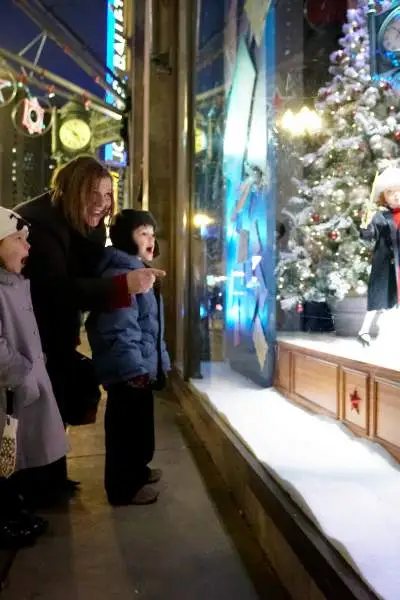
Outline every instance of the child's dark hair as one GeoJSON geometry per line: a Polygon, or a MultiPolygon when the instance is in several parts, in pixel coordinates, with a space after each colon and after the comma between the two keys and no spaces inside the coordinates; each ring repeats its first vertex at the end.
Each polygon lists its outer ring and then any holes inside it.
{"type": "MultiPolygon", "coordinates": [[[[116,214],[110,227],[110,238],[114,247],[131,255],[138,255],[138,248],[133,239],[133,231],[142,226],[152,226],[156,232],[157,224],[151,213],[147,211],[129,209],[125,209],[116,214]]],[[[154,259],[159,255],[159,248],[156,240],[154,252],[154,259]]]]}

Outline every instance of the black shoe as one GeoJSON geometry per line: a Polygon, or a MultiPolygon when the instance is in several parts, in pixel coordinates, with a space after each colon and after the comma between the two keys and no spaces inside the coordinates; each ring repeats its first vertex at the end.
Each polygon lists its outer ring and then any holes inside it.
{"type": "Polygon", "coordinates": [[[24,526],[32,530],[36,537],[43,535],[46,531],[49,525],[48,521],[39,516],[34,514],[27,510],[23,510],[17,518],[16,520],[20,522],[21,526],[24,526]]]}
{"type": "Polygon", "coordinates": [[[3,522],[0,525],[0,548],[5,549],[14,549],[32,546],[34,545],[38,537],[33,528],[14,519],[9,521],[3,522]]]}

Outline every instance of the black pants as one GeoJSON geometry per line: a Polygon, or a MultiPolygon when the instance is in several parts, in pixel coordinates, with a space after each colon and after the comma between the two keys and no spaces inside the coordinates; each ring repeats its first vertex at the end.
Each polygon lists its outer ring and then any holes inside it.
{"type": "Polygon", "coordinates": [[[153,393],[150,388],[142,389],[136,389],[124,384],[117,384],[108,387],[108,397],[105,414],[105,447],[106,451],[105,464],[105,489],[110,503],[116,505],[129,504],[135,494],[147,481],[149,470],[148,465],[153,458],[155,446],[154,415],[154,404],[153,393]]]}

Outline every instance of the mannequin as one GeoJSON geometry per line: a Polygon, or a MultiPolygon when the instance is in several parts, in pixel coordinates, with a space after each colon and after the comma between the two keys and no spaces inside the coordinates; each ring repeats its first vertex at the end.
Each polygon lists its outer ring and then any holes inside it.
{"type": "Polygon", "coordinates": [[[368,297],[367,312],[358,335],[358,341],[364,346],[369,346],[371,341],[370,330],[375,316],[381,317],[382,312],[399,306],[399,274],[400,228],[400,168],[389,167],[376,177],[371,194],[371,200],[362,219],[360,233],[362,239],[376,242],[373,251],[371,272],[368,284],[368,297]],[[373,211],[373,206],[380,207],[384,210],[373,211]]]}

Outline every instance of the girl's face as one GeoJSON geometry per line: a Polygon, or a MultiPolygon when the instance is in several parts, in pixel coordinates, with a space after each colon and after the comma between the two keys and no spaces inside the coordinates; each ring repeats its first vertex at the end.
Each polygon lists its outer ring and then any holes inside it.
{"type": "Polygon", "coordinates": [[[138,257],[148,262],[153,260],[155,244],[155,234],[153,226],[149,225],[143,225],[134,230],[133,235],[133,240],[136,244],[138,248],[138,257]]]}
{"type": "Polygon", "coordinates": [[[0,259],[3,265],[6,270],[15,273],[20,274],[28,257],[30,246],[27,240],[29,234],[26,228],[16,232],[3,239],[0,243],[0,259]]]}
{"type": "Polygon", "coordinates": [[[93,228],[97,227],[107,214],[109,214],[112,205],[113,193],[113,185],[110,177],[105,177],[95,181],[91,190],[90,189],[88,199],[84,209],[84,218],[87,225],[93,228]]]}
{"type": "Polygon", "coordinates": [[[387,206],[391,209],[399,208],[400,206],[400,186],[396,187],[394,187],[384,191],[385,200],[387,204],[387,206]]]}

